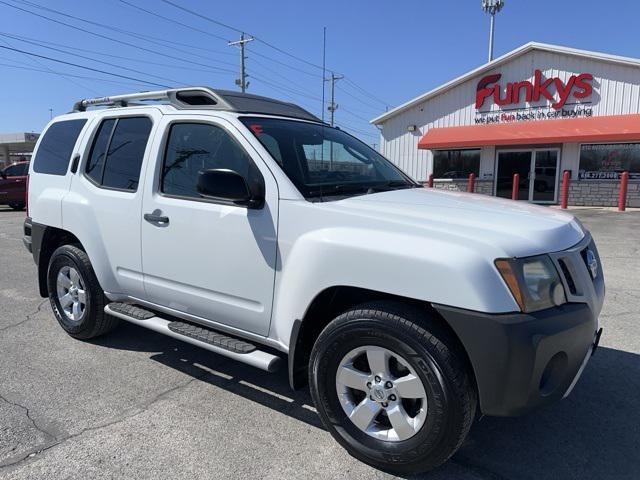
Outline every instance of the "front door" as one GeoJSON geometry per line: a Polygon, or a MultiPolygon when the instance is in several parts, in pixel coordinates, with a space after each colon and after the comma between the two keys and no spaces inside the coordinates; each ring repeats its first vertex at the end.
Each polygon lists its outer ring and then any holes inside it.
{"type": "Polygon", "coordinates": [[[239,135],[234,135],[235,127],[225,121],[202,120],[198,121],[178,115],[165,118],[163,144],[155,146],[159,156],[153,182],[146,184],[142,213],[147,217],[142,223],[142,251],[144,283],[148,301],[162,306],[216,323],[261,335],[268,335],[276,267],[278,194],[274,178],[247,141],[239,135]],[[204,198],[197,191],[198,173],[203,170],[228,168],[253,179],[256,174],[264,179],[266,200],[263,209],[253,209],[204,198]]]}
{"type": "Polygon", "coordinates": [[[497,159],[495,189],[496,196],[507,198],[512,198],[512,193],[514,174],[519,174],[518,191],[518,199],[538,203],[554,203],[557,198],[557,191],[560,150],[556,148],[548,149],[522,150],[503,150],[497,152],[497,159]]]}

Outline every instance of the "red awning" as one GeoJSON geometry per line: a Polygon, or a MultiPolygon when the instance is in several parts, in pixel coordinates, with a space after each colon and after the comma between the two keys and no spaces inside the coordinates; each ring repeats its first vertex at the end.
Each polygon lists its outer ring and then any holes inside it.
{"type": "Polygon", "coordinates": [[[498,124],[435,128],[430,128],[418,143],[418,149],[433,149],[475,147],[489,145],[526,145],[574,142],[603,142],[640,141],[640,114],[550,120],[530,121],[498,124]]]}

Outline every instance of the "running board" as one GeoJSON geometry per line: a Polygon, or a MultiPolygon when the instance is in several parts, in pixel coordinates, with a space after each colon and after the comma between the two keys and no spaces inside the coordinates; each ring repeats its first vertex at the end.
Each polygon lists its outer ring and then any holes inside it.
{"type": "Polygon", "coordinates": [[[281,361],[281,357],[260,350],[254,345],[242,340],[230,337],[211,329],[178,320],[174,321],[163,318],[150,311],[135,305],[116,302],[111,302],[104,307],[105,313],[156,332],[175,338],[221,355],[270,372],[276,371],[281,361]]]}

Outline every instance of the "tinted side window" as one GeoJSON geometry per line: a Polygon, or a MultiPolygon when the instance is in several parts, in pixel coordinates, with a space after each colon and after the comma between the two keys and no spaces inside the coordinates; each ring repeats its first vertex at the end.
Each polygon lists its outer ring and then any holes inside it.
{"type": "Polygon", "coordinates": [[[40,142],[34,162],[34,172],[46,174],[61,175],[65,175],[67,171],[70,159],[74,146],[79,135],[86,122],[86,119],[78,119],[58,122],[51,125],[40,142]]]}
{"type": "Polygon", "coordinates": [[[115,122],[115,119],[110,119],[102,122],[95,137],[90,156],[86,166],[86,174],[90,177],[98,184],[102,184],[102,180],[104,167],[108,145],[115,122]]]}
{"type": "Polygon", "coordinates": [[[111,188],[135,191],[138,185],[142,161],[152,125],[151,120],[145,117],[130,117],[132,118],[111,119],[105,120],[100,126],[95,138],[86,168],[87,175],[100,185],[111,188]]]}
{"type": "Polygon", "coordinates": [[[197,190],[197,181],[198,171],[210,169],[229,169],[243,175],[248,181],[253,170],[251,159],[239,144],[223,129],[214,125],[180,123],[172,125],[166,148],[161,189],[163,193],[179,196],[201,198],[197,190]]]}
{"type": "Polygon", "coordinates": [[[107,187],[136,191],[138,185],[142,161],[151,129],[152,123],[150,119],[145,117],[137,118],[123,118],[118,120],[109,147],[104,171],[102,184],[107,187]]]}
{"type": "Polygon", "coordinates": [[[23,164],[14,165],[7,167],[4,171],[5,174],[9,177],[19,176],[23,176],[27,175],[28,171],[28,163],[21,163],[23,164]]]}

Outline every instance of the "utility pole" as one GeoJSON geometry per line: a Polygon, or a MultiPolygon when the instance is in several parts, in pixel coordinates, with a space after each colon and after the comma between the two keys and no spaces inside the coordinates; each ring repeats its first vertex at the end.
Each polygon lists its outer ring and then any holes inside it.
{"type": "Polygon", "coordinates": [[[245,44],[255,39],[253,37],[245,38],[244,33],[241,33],[240,40],[231,42],[227,42],[229,46],[239,46],[240,50],[240,78],[235,81],[236,85],[240,87],[242,93],[245,93],[246,89],[250,83],[245,80],[248,76],[245,71],[245,62],[246,58],[245,53],[245,44]]]}
{"type": "Polygon", "coordinates": [[[495,21],[495,14],[499,12],[503,8],[504,4],[504,0],[482,0],[482,8],[485,13],[489,13],[491,15],[490,22],[489,45],[488,60],[490,63],[493,59],[494,31],[495,21]]]}
{"type": "Polygon", "coordinates": [[[53,109],[51,108],[47,109],[49,110],[50,116],[50,120],[52,120],[52,118],[53,114],[52,116],[53,109]]]}
{"type": "Polygon", "coordinates": [[[335,83],[339,80],[344,78],[344,75],[336,74],[332,71],[331,77],[326,80],[331,82],[331,100],[330,105],[326,108],[330,113],[330,125],[334,127],[334,114],[338,107],[338,104],[335,103],[335,83]]]}

